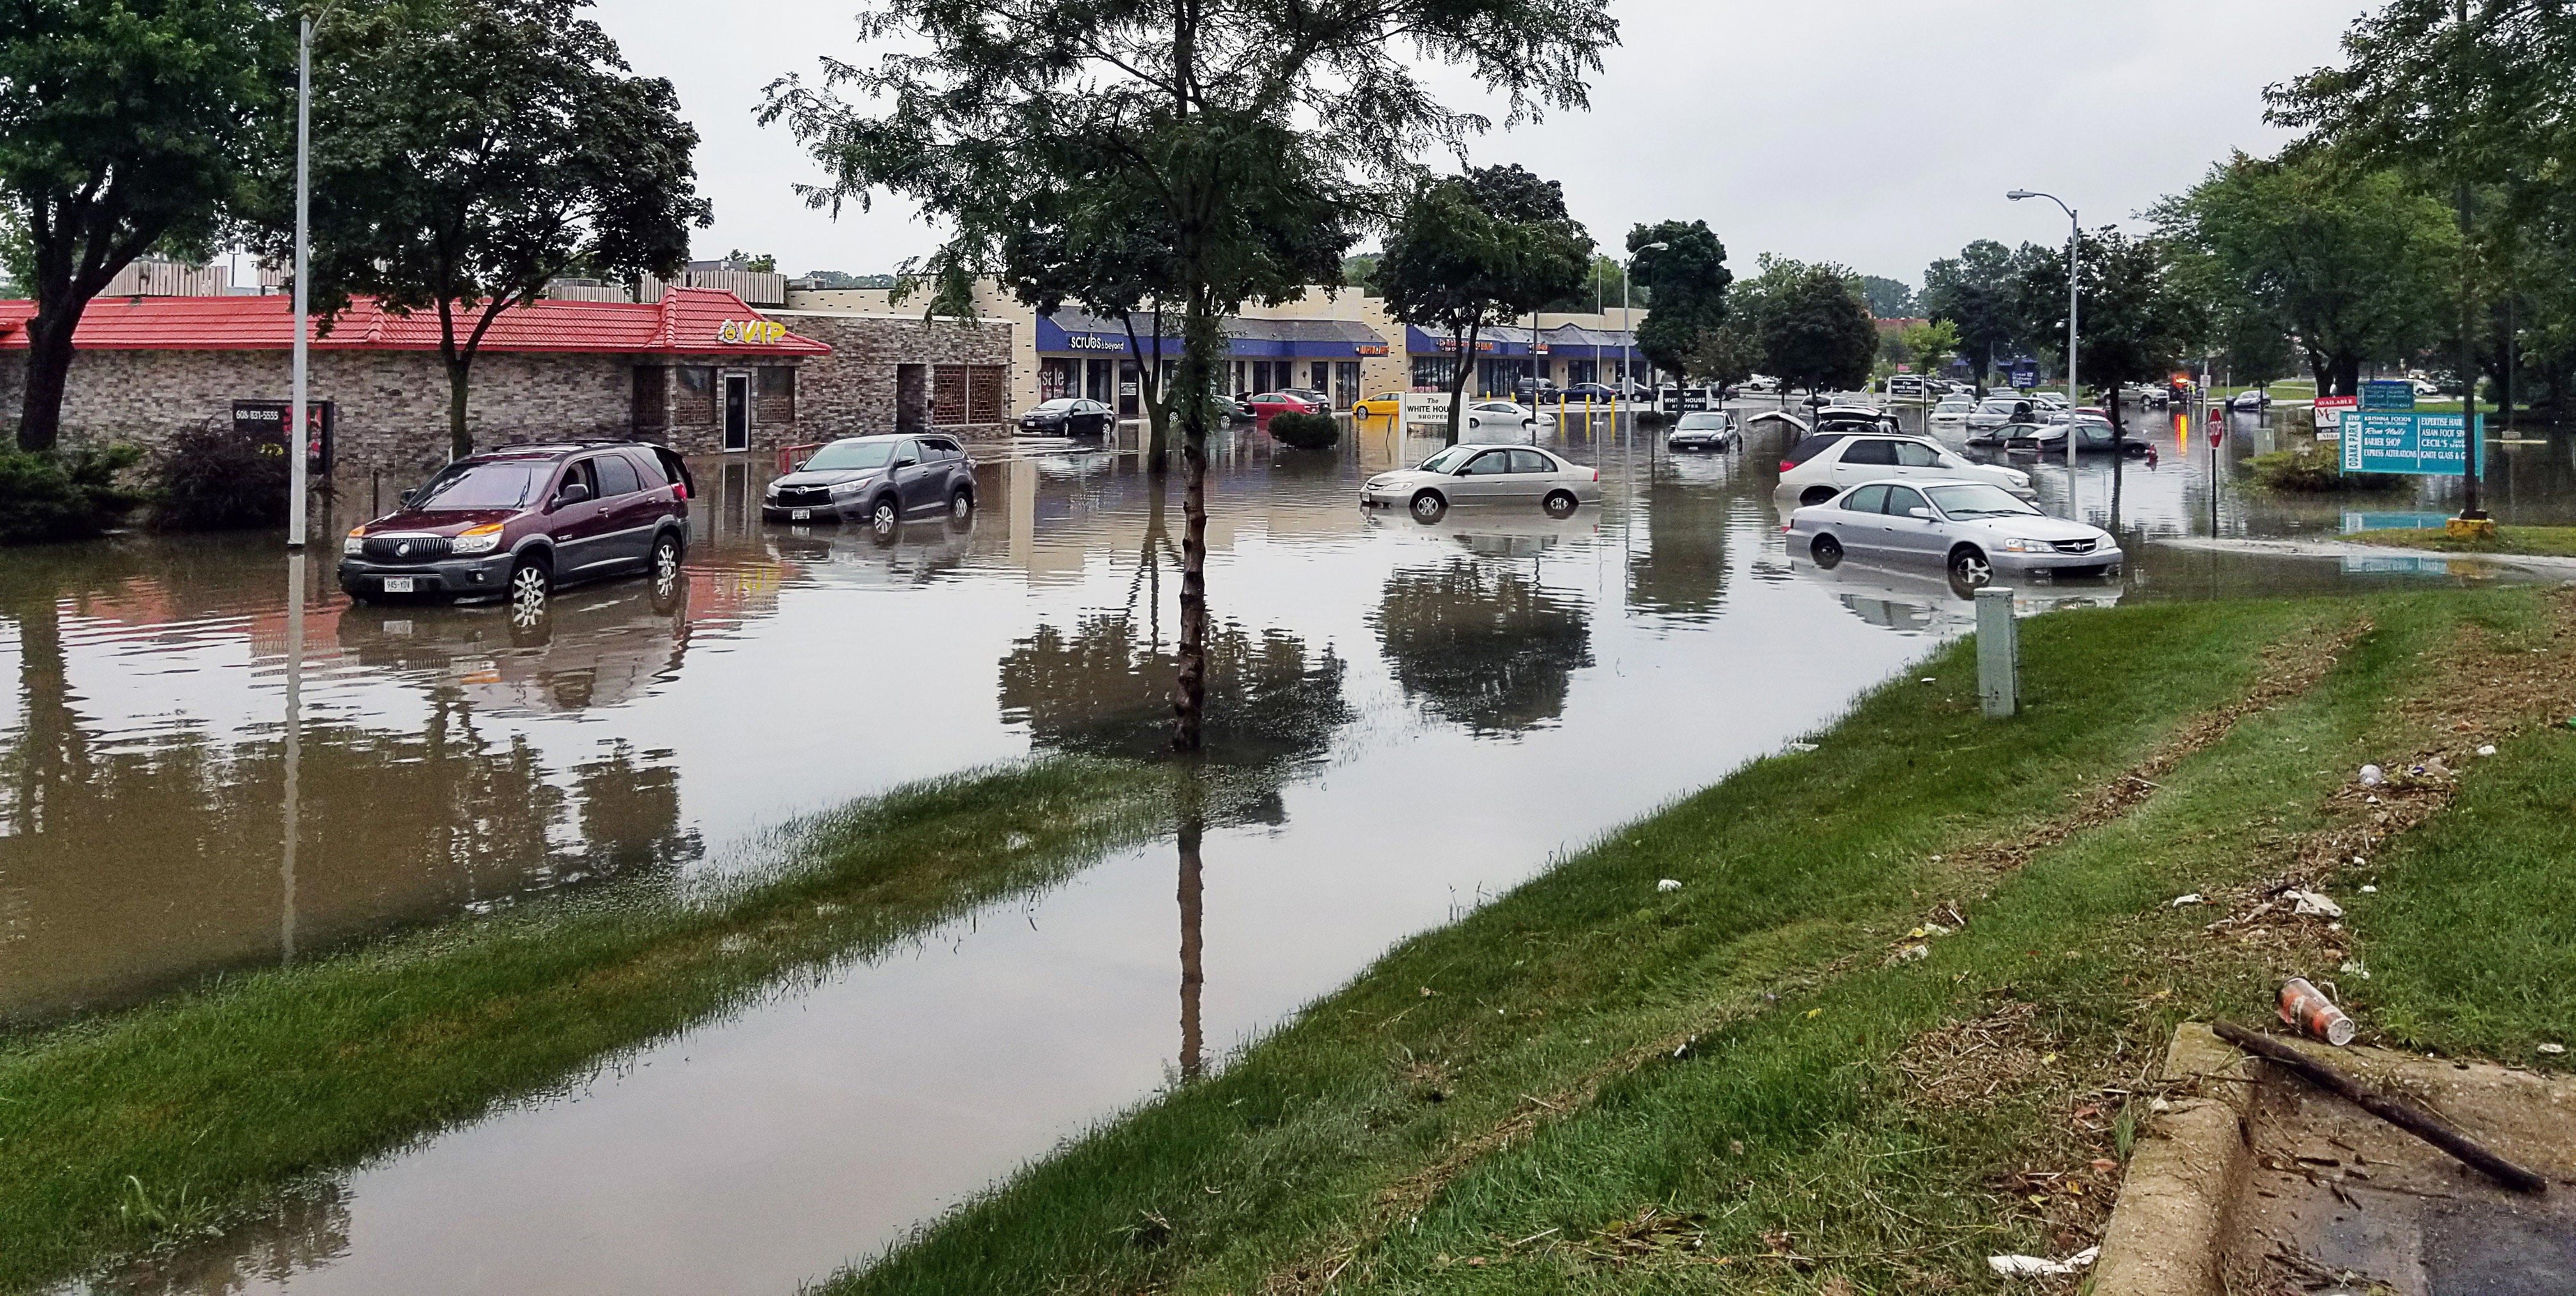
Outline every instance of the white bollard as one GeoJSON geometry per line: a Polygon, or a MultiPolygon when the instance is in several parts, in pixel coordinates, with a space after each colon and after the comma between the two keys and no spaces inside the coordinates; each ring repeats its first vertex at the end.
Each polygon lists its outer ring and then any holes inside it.
{"type": "Polygon", "coordinates": [[[1977,590],[1974,597],[1976,610],[1980,693],[1984,714],[1990,718],[2010,718],[2018,713],[2018,624],[2014,614],[2015,590],[1988,586],[1977,590]]]}

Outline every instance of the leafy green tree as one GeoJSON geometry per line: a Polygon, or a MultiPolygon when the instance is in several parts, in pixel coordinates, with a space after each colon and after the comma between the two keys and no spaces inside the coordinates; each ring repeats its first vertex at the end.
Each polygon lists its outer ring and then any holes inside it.
{"type": "MultiPolygon", "coordinates": [[[[1305,267],[1281,262],[1279,230],[1341,223],[1369,209],[1361,178],[1382,189],[1410,179],[1408,158],[1431,146],[1455,150],[1486,121],[1441,107],[1417,77],[1422,64],[1454,65],[1507,101],[1510,121],[1587,104],[1586,80],[1616,37],[1616,23],[1586,0],[1295,0],[882,0],[860,17],[861,39],[891,46],[873,66],[826,60],[819,87],[791,75],[771,85],[761,118],[786,123],[823,164],[829,181],[807,192],[817,206],[866,201],[880,191],[905,195],[951,232],[924,268],[947,275],[998,272],[1020,193],[1034,185],[1072,182],[1146,195],[1169,232],[1179,280],[1158,300],[1179,317],[1182,353],[1170,398],[1180,426],[1186,488],[1174,747],[1200,749],[1206,701],[1206,446],[1227,346],[1222,320],[1245,303],[1313,281],[1305,267]]],[[[1346,242],[1317,275],[1335,281],[1346,242]]]]}
{"type": "Polygon", "coordinates": [[[1914,290],[1901,281],[1881,276],[1863,275],[1861,279],[1863,296],[1867,307],[1877,319],[1912,318],[1920,311],[1920,303],[1914,290]]]}
{"type": "Polygon", "coordinates": [[[1507,323],[1577,289],[1589,267],[1593,244],[1586,232],[1566,214],[1561,187],[1516,166],[1471,169],[1463,176],[1430,182],[1408,204],[1378,266],[1377,283],[1394,320],[1444,332],[1456,358],[1449,384],[1448,442],[1456,444],[1462,422],[1464,388],[1473,373],[1480,333],[1507,323]]]}
{"type": "Polygon", "coordinates": [[[1737,315],[1701,336],[1699,343],[1685,358],[1684,373],[1693,378],[1723,387],[1731,387],[1747,380],[1762,362],[1761,344],[1747,319],[1737,315]]]}
{"type": "Polygon", "coordinates": [[[1867,381],[1880,346],[1876,323],[1863,300],[1857,276],[1841,265],[1804,263],[1765,254],[1750,297],[1755,303],[1753,331],[1760,344],[1765,370],[1781,380],[1784,392],[1793,387],[1818,391],[1857,388],[1867,381]]]}
{"type": "Polygon", "coordinates": [[[1342,282],[1352,287],[1360,288],[1366,296],[1380,296],[1375,284],[1376,273],[1381,257],[1380,253],[1360,253],[1344,257],[1342,269],[1342,282]]]}
{"type": "Polygon", "coordinates": [[[2000,243],[1981,239],[1966,246],[1959,257],[1934,261],[1927,269],[1919,306],[1927,317],[1953,322],[1960,330],[1960,350],[1977,369],[1980,382],[2023,341],[2011,251],[2000,243]]]}
{"type": "MultiPolygon", "coordinates": [[[[614,42],[592,21],[576,18],[576,0],[413,0],[348,14],[317,38],[312,166],[312,289],[317,308],[330,314],[363,293],[395,312],[435,311],[448,378],[451,454],[470,455],[474,443],[467,424],[470,371],[488,331],[507,310],[539,298],[550,281],[574,267],[605,277],[677,273],[687,260],[689,227],[709,224],[709,205],[695,194],[692,154],[698,140],[666,80],[631,76],[614,42]]],[[[282,260],[291,243],[291,175],[279,175],[268,204],[266,239],[282,260]]]]}
{"type": "Polygon", "coordinates": [[[2457,236],[2442,205],[2393,171],[2361,172],[2321,156],[2269,162],[2237,154],[2187,194],[2167,200],[2152,212],[2160,234],[2175,249],[2181,276],[2203,301],[2240,297],[2270,316],[2280,333],[2297,336],[2323,395],[2355,395],[2363,364],[2408,356],[2441,335],[2447,274],[2457,259],[2457,236]]]}
{"type": "Polygon", "coordinates": [[[1948,320],[1936,320],[1906,327],[1897,335],[1899,344],[1909,362],[1915,365],[1918,372],[1930,374],[1946,365],[1961,346],[1960,333],[1955,323],[1948,320]]]}
{"type": "Polygon", "coordinates": [[[150,250],[205,256],[221,223],[241,202],[270,140],[264,126],[274,107],[280,70],[291,66],[291,51],[274,8],[257,0],[26,0],[0,9],[0,200],[9,208],[8,239],[22,249],[9,274],[34,299],[16,444],[25,451],[50,451],[57,441],[76,328],[88,303],[125,267],[150,250]]]}
{"type": "Polygon", "coordinates": [[[1651,307],[1651,290],[1641,282],[1631,289],[1626,283],[1625,267],[1618,260],[1605,254],[1596,254],[1582,284],[1575,291],[1541,307],[1545,312],[1588,313],[1619,310],[1624,304],[1633,309],[1651,307]]]}
{"type": "Polygon", "coordinates": [[[765,253],[756,255],[747,253],[737,248],[728,252],[725,258],[727,262],[735,264],[752,273],[776,273],[777,261],[774,255],[765,253]]]}
{"type": "MultiPolygon", "coordinates": [[[[2109,392],[2107,403],[2117,437],[2121,430],[2118,399],[2121,386],[2159,381],[2170,375],[2205,327],[2199,314],[2171,282],[2163,249],[2154,239],[2132,239],[2109,227],[2083,235],[2080,250],[2079,378],[2109,392]]],[[[2024,298],[2031,303],[2028,322],[2034,336],[2057,338],[2058,346],[2040,348],[2062,366],[2066,316],[2067,264],[2063,250],[2028,260],[2024,298]]]]}
{"type": "Polygon", "coordinates": [[[1678,375],[1689,371],[1693,352],[1728,319],[1728,290],[1735,277],[1726,266],[1726,248],[1703,221],[1668,221],[1634,228],[1626,240],[1637,282],[1655,287],[1654,307],[1635,330],[1636,346],[1657,369],[1678,375]]]}

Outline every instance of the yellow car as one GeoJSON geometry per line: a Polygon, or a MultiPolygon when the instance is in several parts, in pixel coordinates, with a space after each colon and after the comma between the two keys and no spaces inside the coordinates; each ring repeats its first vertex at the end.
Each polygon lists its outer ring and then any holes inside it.
{"type": "Polygon", "coordinates": [[[1401,416],[1403,394],[1391,392],[1355,403],[1351,409],[1355,417],[1366,418],[1395,418],[1401,416]]]}

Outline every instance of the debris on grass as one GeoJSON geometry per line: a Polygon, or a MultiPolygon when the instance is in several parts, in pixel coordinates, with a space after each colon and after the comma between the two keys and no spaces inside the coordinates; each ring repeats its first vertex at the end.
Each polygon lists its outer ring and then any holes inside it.
{"type": "Polygon", "coordinates": [[[1658,881],[1656,887],[1658,893],[1670,893],[1677,892],[1683,889],[1683,884],[1675,879],[1666,878],[1658,881]]]}
{"type": "Polygon", "coordinates": [[[2099,1256],[2100,1248],[2097,1244],[2060,1261],[2025,1255],[1995,1255],[1987,1257],[1989,1266],[1998,1275],[2009,1278],[2068,1277],[2088,1269],[2099,1256]]]}

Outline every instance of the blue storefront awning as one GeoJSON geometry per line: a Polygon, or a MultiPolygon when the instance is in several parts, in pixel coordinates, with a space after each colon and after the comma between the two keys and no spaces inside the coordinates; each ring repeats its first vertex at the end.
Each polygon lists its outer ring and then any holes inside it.
{"type": "MultiPolygon", "coordinates": [[[[1388,354],[1386,340],[1359,321],[1323,319],[1229,319],[1225,323],[1231,359],[1355,359],[1388,354]]],[[[1051,356],[1125,356],[1130,348],[1128,334],[1121,324],[1066,309],[1036,320],[1037,352],[1051,356]]],[[[1177,360],[1181,341],[1176,321],[1166,320],[1163,350],[1165,358],[1177,360]]],[[[1148,355],[1154,350],[1149,323],[1140,320],[1139,341],[1148,355]]]]}

